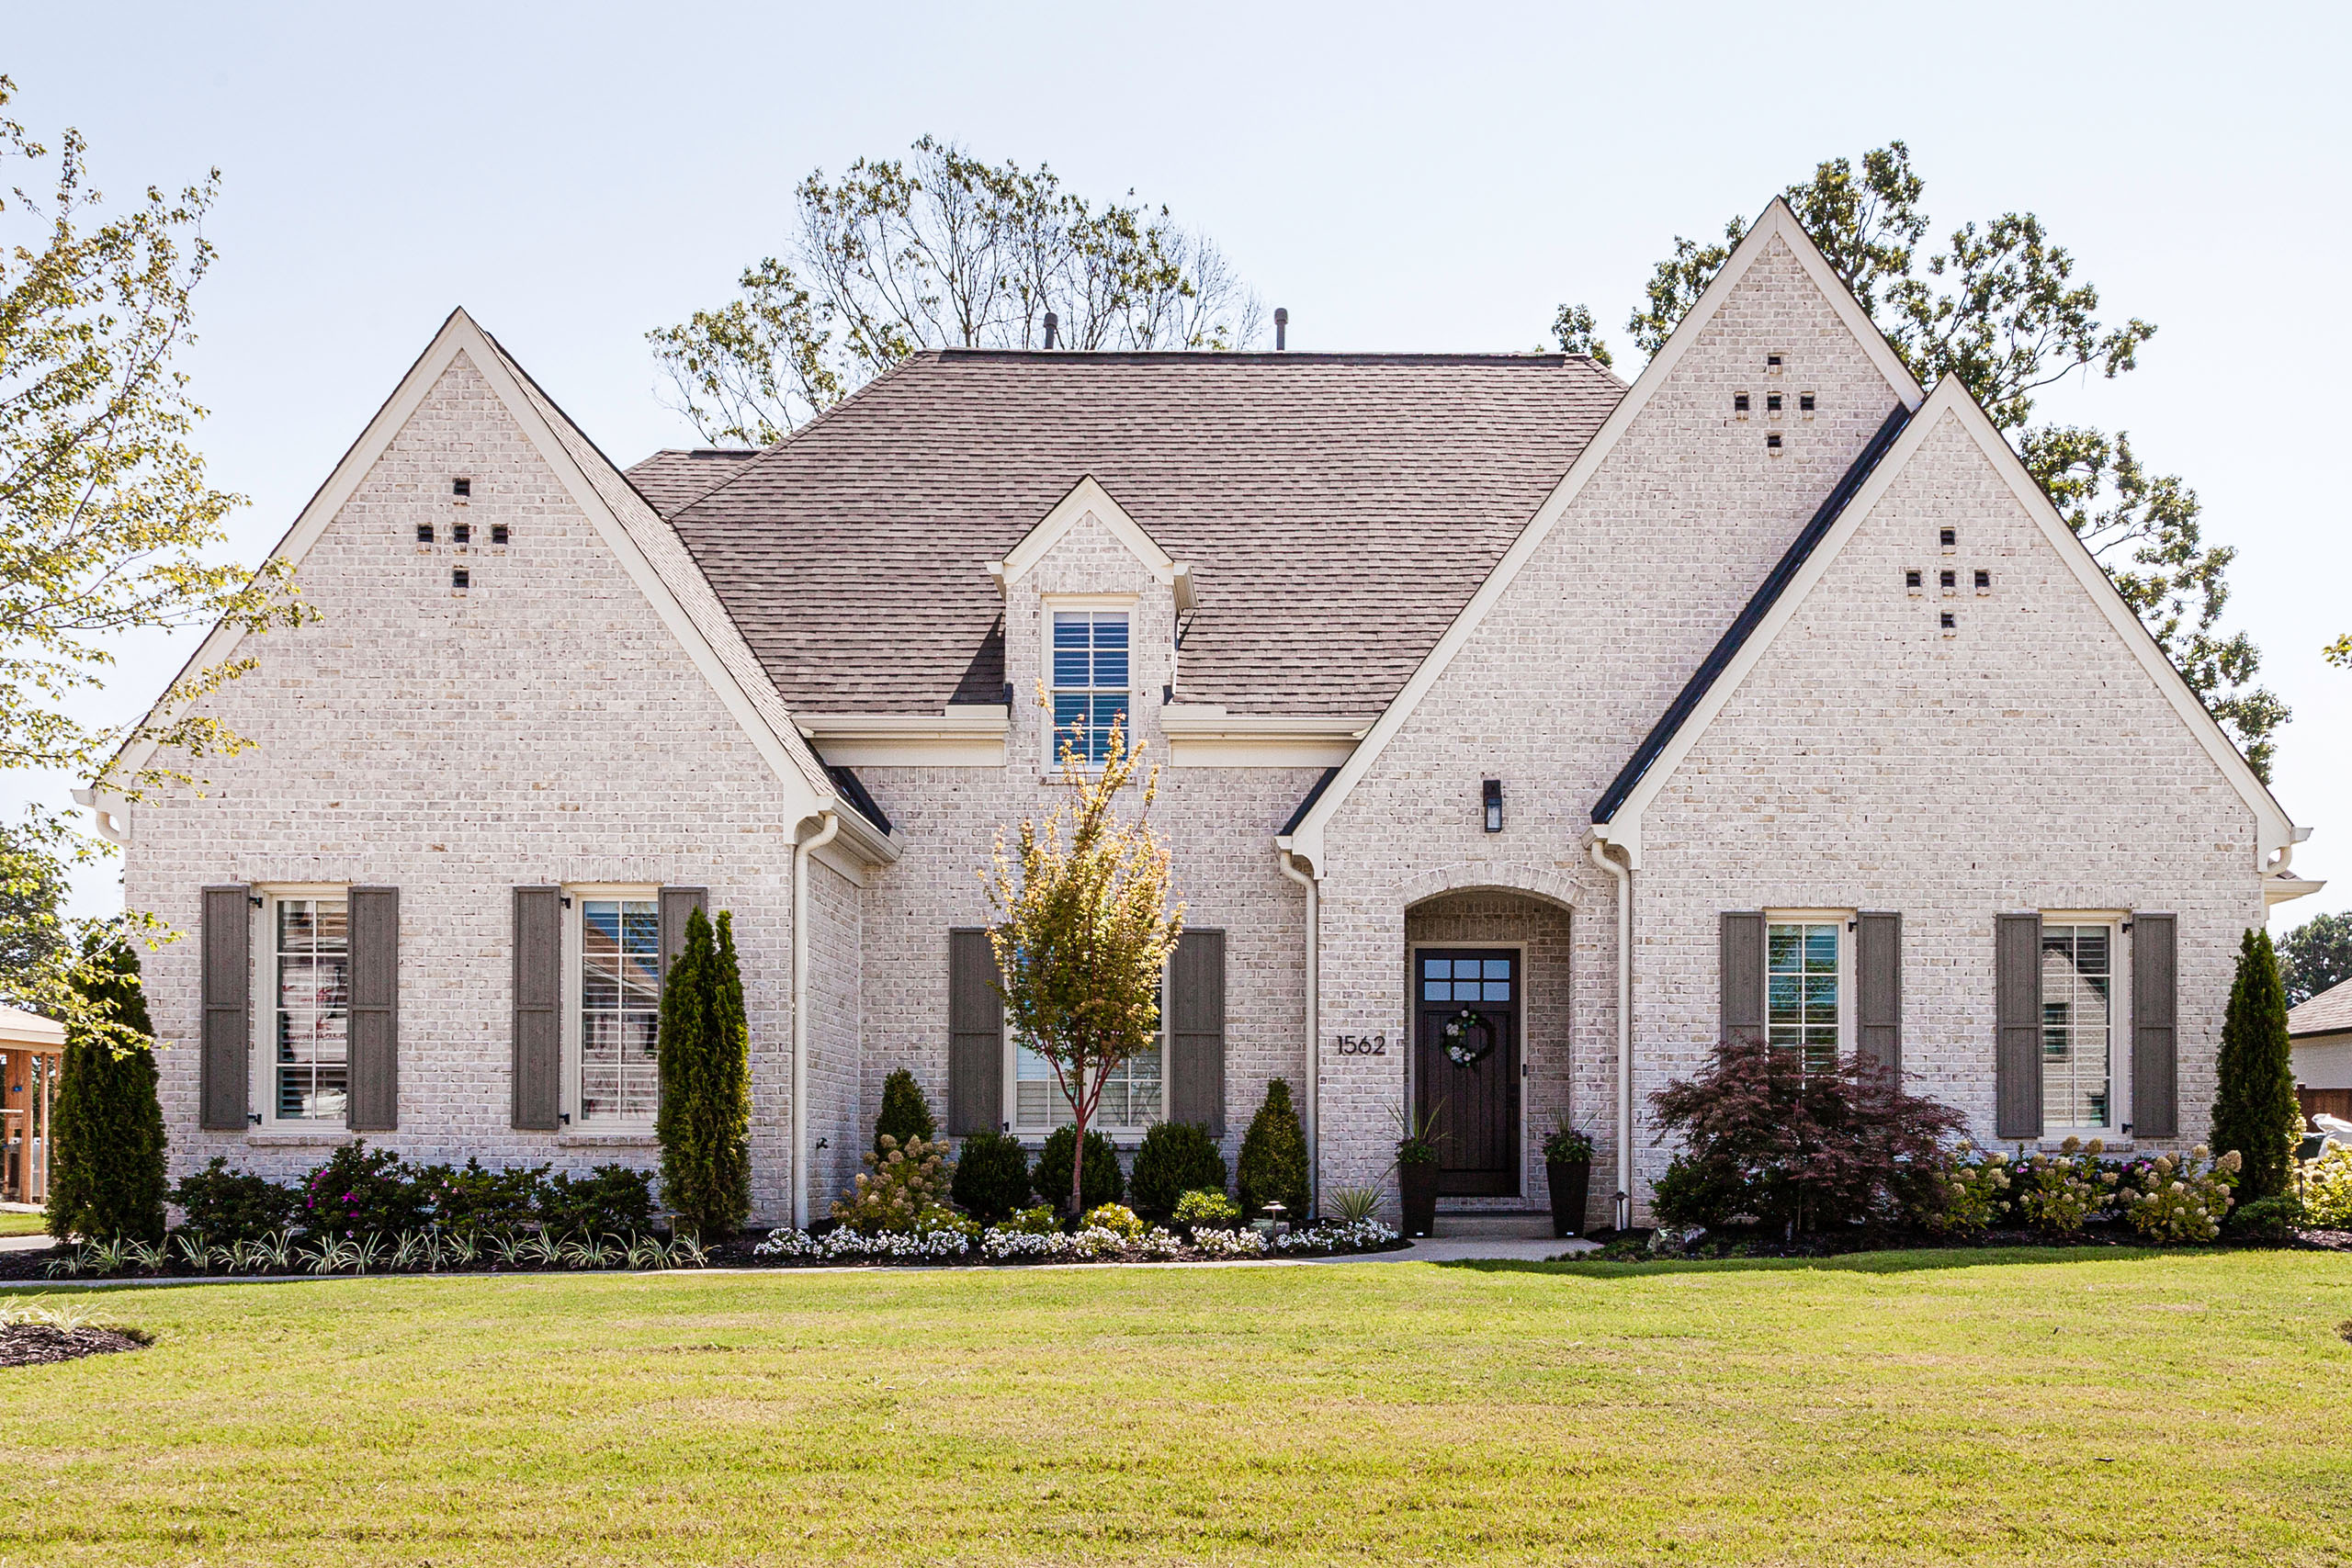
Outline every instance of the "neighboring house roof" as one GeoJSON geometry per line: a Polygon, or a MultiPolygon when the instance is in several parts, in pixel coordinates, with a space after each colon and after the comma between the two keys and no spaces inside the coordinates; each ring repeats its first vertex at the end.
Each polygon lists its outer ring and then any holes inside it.
{"type": "MultiPolygon", "coordinates": [[[[752,461],[726,461],[732,477],[665,511],[787,702],[807,711],[936,714],[948,704],[1003,702],[1002,599],[987,568],[1003,559],[1084,476],[1100,482],[1159,547],[1200,574],[1180,646],[1178,697],[1256,715],[1367,716],[1386,705],[1511,545],[1624,394],[1623,385],[1586,357],[1554,355],[1147,354],[943,350],[921,353],[752,461]]],[[[651,496],[685,494],[694,466],[662,453],[632,471],[651,496]]]]}
{"type": "Polygon", "coordinates": [[[1724,634],[1630,758],[1592,810],[1594,823],[1608,823],[1778,602],[1909,420],[1912,412],[1898,403],[1724,634]]]}
{"type": "Polygon", "coordinates": [[[2352,981],[2346,981],[2320,993],[2290,1010],[2288,1017],[2290,1036],[2293,1038],[2352,1032],[2352,981]]]}

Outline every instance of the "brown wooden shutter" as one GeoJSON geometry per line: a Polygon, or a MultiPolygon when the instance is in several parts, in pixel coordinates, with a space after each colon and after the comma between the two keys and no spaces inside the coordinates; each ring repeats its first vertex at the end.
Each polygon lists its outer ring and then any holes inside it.
{"type": "Polygon", "coordinates": [[[2043,1129],[2042,1014],[2041,992],[2041,916],[2037,913],[1996,915],[1996,1135],[2006,1140],[2038,1140],[2043,1129]]]}
{"type": "Polygon", "coordinates": [[[1722,1041],[1760,1044],[1766,1042],[1765,919],[1761,911],[1723,912],[1720,917],[1719,939],[1720,1034],[1722,1041]]]}
{"type": "Polygon", "coordinates": [[[2177,1059],[2177,917],[2171,913],[2133,913],[2132,946],[2132,1133],[2135,1137],[2171,1138],[2178,1134],[2177,1059]]]}
{"type": "Polygon", "coordinates": [[[398,1124],[399,892],[396,887],[354,886],[348,892],[348,936],[350,951],[347,1126],[359,1133],[394,1131],[398,1124]]]}
{"type": "Polygon", "coordinates": [[[248,1125],[250,1106],[250,1063],[253,993],[251,889],[243,885],[209,886],[202,890],[200,918],[200,1126],[216,1130],[243,1129],[248,1125]]]}
{"type": "Polygon", "coordinates": [[[512,1124],[515,1129],[552,1131],[559,1128],[561,1096],[560,1014],[562,989],[562,912],[560,889],[551,886],[526,886],[514,888],[512,1083],[512,1124]]]}
{"type": "Polygon", "coordinates": [[[1901,915],[1897,912],[1864,911],[1858,913],[1856,936],[1857,1044],[1860,1054],[1898,1072],[1901,1068],[1901,915]]]}
{"type": "Polygon", "coordinates": [[[662,886],[659,895],[660,943],[662,955],[661,978],[665,985],[670,965],[685,945],[687,925],[692,911],[707,908],[707,890],[705,886],[662,886]]]}
{"type": "Polygon", "coordinates": [[[996,991],[997,967],[986,929],[955,929],[949,932],[949,1043],[948,1134],[954,1137],[999,1130],[1003,1124],[1003,1042],[1001,999],[996,991]]]}
{"type": "Polygon", "coordinates": [[[1169,1121],[1204,1124],[1218,1139],[1225,1134],[1226,989],[1226,933],[1220,930],[1185,930],[1170,964],[1163,1085],[1169,1121]]]}

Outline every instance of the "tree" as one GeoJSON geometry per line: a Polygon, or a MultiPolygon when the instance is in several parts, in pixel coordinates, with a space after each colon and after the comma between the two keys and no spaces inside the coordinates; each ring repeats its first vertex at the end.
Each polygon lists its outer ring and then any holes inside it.
{"type": "MultiPolygon", "coordinates": [[[[2233,548],[2203,542],[2199,500],[2178,478],[2150,473],[2128,436],[2078,425],[2030,425],[2037,393],[2071,374],[2094,372],[2109,380],[2136,367],[2136,352],[2157,330],[2136,317],[2112,326],[2100,321],[2098,288],[2074,277],[2075,261],[2031,212],[1961,224],[1940,251],[1920,254],[1931,224],[1920,206],[1924,186],[1900,141],[1864,153],[1859,170],[1845,157],[1826,161],[1784,194],[1799,220],[1915,375],[1926,385],[1954,374],[2016,444],[2026,465],[2201,699],[2267,782],[2277,733],[2290,713],[2274,694],[2255,683],[2261,658],[2247,634],[2220,631],[2233,548]]],[[[1746,232],[1744,220],[1733,218],[1717,242],[1676,238],[1627,323],[1637,347],[1653,355],[1687,314],[1746,232]]],[[[1566,349],[1577,336],[1600,356],[1586,308],[1563,305],[1555,333],[1566,349]]]]}
{"type": "Polygon", "coordinates": [[[1310,1215],[1312,1201],[1305,1138],[1287,1079],[1274,1078],[1269,1082],[1265,1098],[1247,1131],[1238,1154],[1237,1179],[1243,1213],[1257,1215],[1271,1202],[1282,1202],[1288,1215],[1302,1222],[1310,1215]]]}
{"type": "Polygon", "coordinates": [[[904,1148],[910,1139],[919,1138],[927,1144],[936,1142],[936,1131],[933,1114],[910,1071],[901,1068],[886,1077],[874,1146],[877,1155],[886,1152],[880,1140],[887,1135],[895,1139],[897,1147],[904,1148]]]}
{"type": "Polygon", "coordinates": [[[749,1151],[750,1089],[747,1021],[729,912],[721,911],[716,929],[698,908],[688,918],[684,949],[672,964],[662,994],[658,1043],[660,1097],[655,1130],[661,1149],[664,1201],[686,1229],[702,1237],[718,1237],[734,1230],[751,1213],[751,1185],[749,1151]]]}
{"type": "Polygon", "coordinates": [[[111,1020],[115,1029],[95,1030],[70,1022],[51,1131],[54,1145],[46,1224],[53,1236],[163,1238],[165,1227],[165,1132],[156,1091],[158,1074],[153,1053],[153,1031],[144,999],[137,948],[114,932],[92,931],[78,971],[85,990],[84,1013],[111,1020]]]}
{"type": "Polygon", "coordinates": [[[1170,852],[1146,820],[1159,781],[1155,768],[1142,786],[1137,819],[1128,824],[1117,815],[1117,795],[1133,780],[1144,746],[1129,750],[1122,722],[1114,722],[1101,770],[1091,774],[1073,740],[1064,739],[1061,781],[1073,798],[1043,820],[1023,819],[1009,854],[1003,830],[997,834],[992,867],[982,874],[999,919],[989,930],[1007,1018],[1015,1037],[1048,1063],[1076,1122],[1069,1202],[1080,1212],[1087,1131],[1109,1077],[1122,1064],[1157,1045],[1162,976],[1182,931],[1182,905],[1170,903],[1170,852]]]}
{"type": "Polygon", "coordinates": [[[2237,1150],[2244,1162],[2236,1191],[2240,1204],[2280,1195],[2289,1190],[2292,1153],[2304,1125],[2295,1092],[2285,1001],[2276,954],[2267,931],[2245,931],[2224,1020],[2218,1066],[2217,1095],[2211,1116],[2211,1145],[2217,1155],[2237,1150]]]}
{"type": "Polygon", "coordinates": [[[44,834],[44,824],[35,821],[21,829],[0,827],[0,1001],[35,1011],[47,1011],[51,979],[59,973],[72,946],[61,911],[67,891],[63,860],[44,834]]]}
{"type": "Polygon", "coordinates": [[[2335,986],[2352,979],[2352,912],[2318,915],[2287,934],[2277,945],[2285,1002],[2290,1009],[2335,986]]]}
{"type": "Polygon", "coordinates": [[[1177,226],[1168,210],[1126,200],[1096,205],[1065,189],[1049,168],[984,164],[952,143],[923,136],[906,160],[858,160],[835,182],[814,171],[797,188],[798,225],[788,261],[770,256],[741,273],[735,300],[646,334],[684,413],[707,440],[768,445],[918,350],[947,346],[1044,347],[1046,313],[1057,316],[1057,345],[1073,349],[1229,348],[1246,345],[1257,333],[1261,309],[1211,241],[1177,226]]]}

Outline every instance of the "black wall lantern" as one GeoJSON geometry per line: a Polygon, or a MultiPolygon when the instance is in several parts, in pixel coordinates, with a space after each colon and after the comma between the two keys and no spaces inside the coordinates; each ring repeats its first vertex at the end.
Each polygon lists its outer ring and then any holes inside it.
{"type": "Polygon", "coordinates": [[[1491,833],[1499,832],[1502,828],[1502,784],[1499,779],[1489,778],[1483,782],[1482,793],[1485,831],[1491,833]]]}

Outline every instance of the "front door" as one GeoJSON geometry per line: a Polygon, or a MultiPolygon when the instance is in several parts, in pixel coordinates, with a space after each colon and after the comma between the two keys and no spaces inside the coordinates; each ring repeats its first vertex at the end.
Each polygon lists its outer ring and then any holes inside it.
{"type": "Polygon", "coordinates": [[[1424,948],[1415,953],[1415,1096],[1420,1113],[1437,1119],[1441,1152],[1439,1196],[1519,1196],[1521,1190],[1520,1102],[1520,957],[1512,951],[1424,948]]]}

